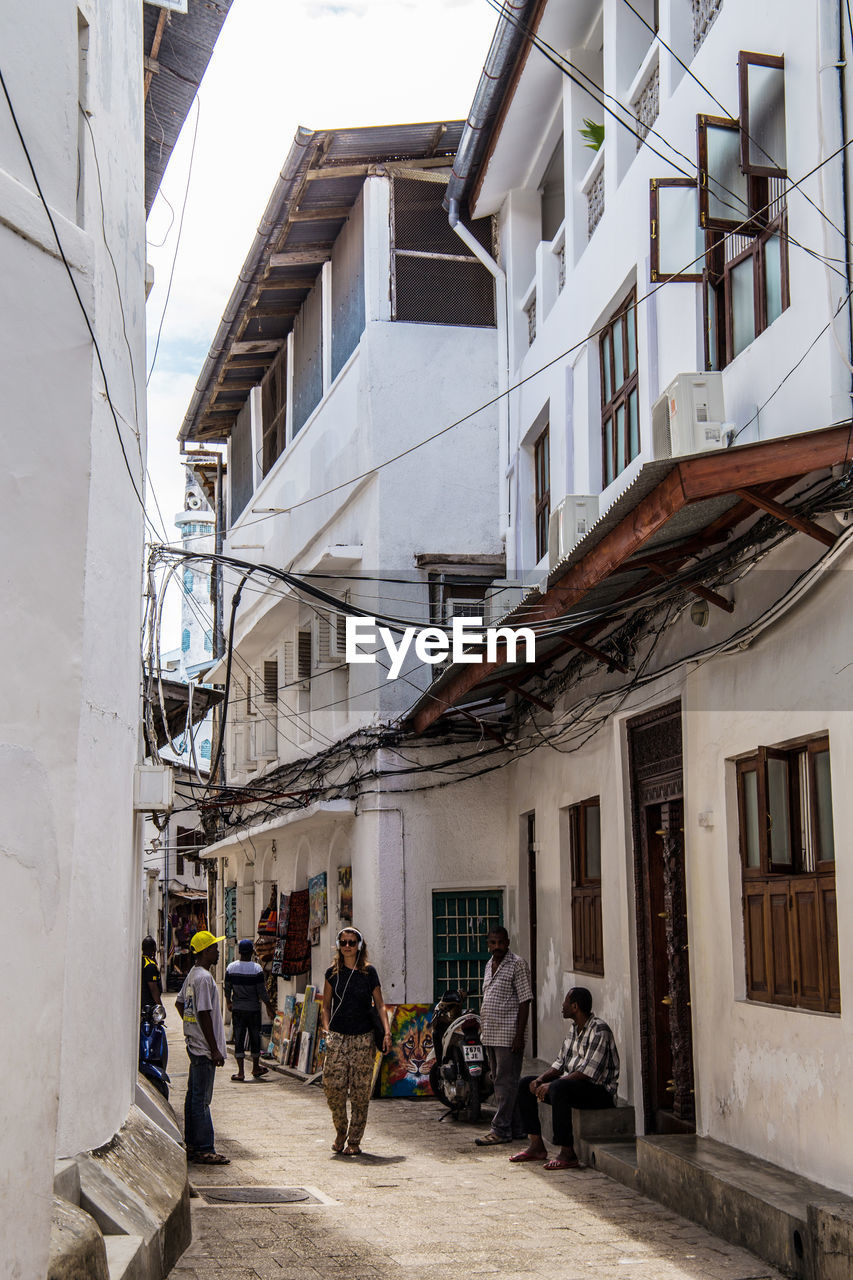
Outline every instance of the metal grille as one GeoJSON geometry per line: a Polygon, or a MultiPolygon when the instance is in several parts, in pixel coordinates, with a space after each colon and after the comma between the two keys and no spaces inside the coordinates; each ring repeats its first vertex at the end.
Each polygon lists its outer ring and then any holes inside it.
{"type": "Polygon", "coordinates": [[[240,515],[251,499],[253,491],[253,467],[251,429],[251,419],[247,401],[236,420],[231,435],[231,450],[229,462],[231,499],[230,521],[233,522],[240,515]]]}
{"type": "MultiPolygon", "coordinates": [[[[490,273],[466,248],[450,227],[442,203],[446,190],[445,183],[396,177],[392,186],[392,238],[393,256],[392,291],[394,320],[401,321],[491,328],[495,323],[494,281],[490,273]]],[[[491,217],[464,223],[483,247],[491,253],[493,230],[491,217]]]]}
{"type": "Polygon", "coordinates": [[[588,234],[590,239],[603,215],[605,206],[605,178],[603,165],[592,182],[587,193],[588,219],[588,234]]]}
{"type": "Polygon", "coordinates": [[[293,416],[292,435],[296,435],[318,404],[323,393],[322,352],[322,290],[319,281],[307,296],[297,317],[294,328],[293,363],[293,416]]]}
{"type": "Polygon", "coordinates": [[[536,315],[536,299],[534,294],[534,297],[525,309],[527,320],[528,344],[532,345],[536,337],[537,328],[536,315]]]}
{"type": "Polygon", "coordinates": [[[365,325],[363,201],[360,196],[332,249],[331,268],[332,320],[332,379],[336,377],[358,344],[365,325]]]}
{"type": "Polygon", "coordinates": [[[483,971],[489,955],[485,940],[492,928],[503,923],[502,895],[499,891],[487,892],[433,893],[434,989],[435,1000],[449,990],[460,988],[468,993],[470,1007],[480,1009],[483,971]]]}
{"type": "Polygon", "coordinates": [[[634,104],[634,108],[637,119],[638,131],[637,149],[639,150],[659,115],[660,83],[659,64],[657,64],[642,88],[634,104]]]}
{"type": "Polygon", "coordinates": [[[722,6],[722,0],[693,0],[694,54],[698,51],[715,20],[722,6]]]}

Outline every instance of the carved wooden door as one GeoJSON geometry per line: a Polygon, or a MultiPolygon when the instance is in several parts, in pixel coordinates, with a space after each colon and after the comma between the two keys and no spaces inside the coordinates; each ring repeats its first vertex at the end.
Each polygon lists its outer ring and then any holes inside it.
{"type": "Polygon", "coordinates": [[[677,703],[629,725],[635,861],[642,1071],[646,1132],[693,1131],[695,1120],[689,969],[689,948],[685,872],[680,708],[677,703]]]}

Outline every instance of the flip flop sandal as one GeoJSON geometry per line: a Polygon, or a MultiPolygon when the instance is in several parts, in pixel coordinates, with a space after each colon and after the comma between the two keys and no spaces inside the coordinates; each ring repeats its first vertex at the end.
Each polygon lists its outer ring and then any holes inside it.
{"type": "Polygon", "coordinates": [[[270,1069],[267,1067],[261,1067],[257,1072],[253,1071],[251,1076],[255,1079],[259,1078],[268,1074],[270,1069]]]}
{"type": "Polygon", "coordinates": [[[492,1131],[475,1139],[475,1145],[482,1147],[486,1147],[496,1145],[503,1145],[509,1143],[511,1139],[502,1137],[492,1131]]]}
{"type": "Polygon", "coordinates": [[[337,1154],[342,1154],[346,1145],[346,1138],[344,1137],[335,1140],[331,1147],[332,1151],[337,1154]]]}
{"type": "Polygon", "coordinates": [[[543,1168],[548,1171],[558,1171],[579,1169],[581,1166],[579,1160],[567,1160],[557,1157],[547,1160],[543,1168]]]}
{"type": "Polygon", "coordinates": [[[534,1153],[528,1150],[524,1150],[509,1157],[510,1162],[516,1163],[535,1162],[542,1162],[547,1159],[546,1155],[534,1153]]]}
{"type": "Polygon", "coordinates": [[[195,1153],[192,1162],[197,1164],[206,1165],[227,1165],[231,1163],[229,1158],[220,1153],[213,1152],[195,1153]]]}
{"type": "Polygon", "coordinates": [[[245,1076],[240,1076],[235,1074],[231,1076],[231,1082],[246,1082],[245,1076]]]}
{"type": "Polygon", "coordinates": [[[349,1157],[361,1156],[363,1153],[359,1145],[349,1145],[343,1150],[342,1154],[349,1157]]]}

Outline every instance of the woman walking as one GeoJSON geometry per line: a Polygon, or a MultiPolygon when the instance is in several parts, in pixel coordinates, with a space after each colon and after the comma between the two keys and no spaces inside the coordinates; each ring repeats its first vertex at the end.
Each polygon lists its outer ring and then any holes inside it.
{"type": "Polygon", "coordinates": [[[361,1141],[366,1123],[376,1052],[374,1040],[374,1006],[384,1031],[383,1052],[390,1051],[391,1041],[388,1019],[376,970],[368,961],[368,952],[363,936],[357,929],[346,927],[338,933],[333,964],[326,972],[321,1017],[327,1045],[323,1074],[323,1083],[336,1131],[332,1151],[350,1156],[361,1155],[361,1141]],[[348,1121],[346,1104],[349,1097],[350,1115],[348,1121]]]}

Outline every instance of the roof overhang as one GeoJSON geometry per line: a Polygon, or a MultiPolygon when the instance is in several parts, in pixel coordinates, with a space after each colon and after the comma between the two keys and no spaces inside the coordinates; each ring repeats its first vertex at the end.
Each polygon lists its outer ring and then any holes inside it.
{"type": "Polygon", "coordinates": [[[540,139],[543,122],[549,121],[560,100],[562,71],[533,45],[536,39],[558,51],[585,48],[594,34],[601,0],[576,0],[571,4],[548,4],[548,0],[523,0],[503,8],[468,115],[448,187],[446,207],[467,209],[472,216],[480,217],[496,213],[508,191],[529,181],[531,164],[537,161],[536,151],[531,152],[531,137],[540,139]]]}
{"type": "Polygon", "coordinates": [[[384,175],[402,163],[411,170],[450,168],[462,135],[463,121],[451,121],[322,131],[298,130],[211,346],[179,434],[179,440],[202,443],[226,441],[253,387],[258,386],[282,349],[301,306],[315,284],[359,196],[367,175],[384,175]]]}
{"type": "Polygon", "coordinates": [[[595,648],[594,629],[583,626],[579,606],[605,605],[631,612],[631,601],[655,583],[668,578],[698,557],[686,588],[725,609],[730,603],[702,585],[702,554],[727,540],[738,527],[767,513],[829,546],[839,535],[793,513],[776,499],[804,477],[850,461],[853,425],[848,424],[693,456],[646,464],[631,485],[548,578],[543,591],[532,593],[499,624],[516,628],[560,619],[546,645],[538,648],[536,665],[509,664],[505,646],[498,646],[497,661],[451,665],[410,710],[405,722],[420,734],[453,710],[504,697],[508,688],[526,695],[522,684],[569,651],[579,650],[611,667],[626,670],[611,656],[595,648]]]}
{"type": "Polygon", "coordinates": [[[232,0],[188,0],[187,12],[172,11],[152,0],[144,5],[143,47],[144,55],[145,128],[145,214],[150,212],[173,149],[209,62],[217,39],[230,9],[232,0]]]}
{"type": "MultiPolygon", "coordinates": [[[[185,730],[189,700],[189,685],[183,682],[164,678],[159,682],[162,687],[163,701],[161,706],[157,679],[153,684],[150,694],[146,691],[146,702],[150,698],[153,721],[157,738],[157,748],[163,748],[185,730]],[[164,710],[166,721],[164,725],[164,710]]],[[[204,720],[211,708],[221,702],[224,696],[222,691],[196,685],[193,689],[192,706],[192,725],[197,724],[204,720]]],[[[146,751],[150,753],[151,747],[146,717],[146,751]]]]}
{"type": "Polygon", "coordinates": [[[205,859],[227,856],[233,852],[244,851],[248,842],[263,837],[272,837],[278,832],[298,828],[301,833],[310,828],[355,817],[355,802],[344,799],[326,801],[318,801],[307,806],[282,813],[274,818],[246,828],[235,829],[234,833],[202,849],[199,856],[205,859]]]}

